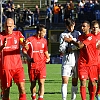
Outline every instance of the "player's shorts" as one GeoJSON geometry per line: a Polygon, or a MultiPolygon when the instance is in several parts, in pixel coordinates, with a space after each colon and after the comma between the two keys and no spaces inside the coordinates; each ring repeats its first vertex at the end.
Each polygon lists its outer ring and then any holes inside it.
{"type": "Polygon", "coordinates": [[[100,64],[98,64],[98,70],[97,68],[98,72],[99,77],[100,75],[100,64]]]}
{"type": "Polygon", "coordinates": [[[34,80],[41,79],[45,79],[46,77],[46,67],[43,67],[41,70],[37,69],[30,69],[28,70],[29,76],[29,78],[31,82],[34,80]]]}
{"type": "Polygon", "coordinates": [[[78,67],[78,75],[80,80],[86,79],[90,79],[88,80],[93,81],[98,80],[97,66],[89,66],[91,67],[87,66],[89,67],[85,66],[80,66],[82,67],[78,67]]]}
{"type": "Polygon", "coordinates": [[[74,66],[65,65],[65,66],[60,67],[62,68],[61,71],[61,75],[64,76],[71,77],[72,75],[73,78],[77,78],[78,77],[78,73],[77,68],[76,66],[72,67],[74,66]]]}
{"type": "Polygon", "coordinates": [[[7,70],[2,70],[1,86],[4,88],[6,88],[12,86],[12,78],[16,84],[20,82],[25,82],[25,78],[24,71],[23,67],[20,68],[7,70]]]}

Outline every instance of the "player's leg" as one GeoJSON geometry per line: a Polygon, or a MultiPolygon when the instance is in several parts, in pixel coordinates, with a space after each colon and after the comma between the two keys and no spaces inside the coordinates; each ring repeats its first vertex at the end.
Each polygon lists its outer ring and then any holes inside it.
{"type": "Polygon", "coordinates": [[[17,83],[17,84],[19,92],[19,100],[26,100],[26,95],[25,86],[25,82],[21,82],[17,83]]]}
{"type": "Polygon", "coordinates": [[[38,70],[38,76],[37,74],[39,88],[38,91],[38,100],[43,100],[44,92],[44,87],[46,76],[46,65],[45,67],[43,63],[43,67],[41,64],[42,69],[40,70],[38,70]]]}
{"type": "Polygon", "coordinates": [[[9,88],[3,89],[3,95],[2,100],[11,100],[9,99],[10,87],[9,88]]]}
{"type": "Polygon", "coordinates": [[[62,100],[66,100],[67,96],[67,88],[69,77],[65,76],[62,76],[62,83],[61,90],[62,96],[62,100]]]}
{"type": "Polygon", "coordinates": [[[72,86],[71,93],[72,91],[71,96],[71,100],[75,100],[76,99],[76,95],[78,90],[77,84],[78,82],[78,78],[72,78],[72,86]]]}
{"type": "Polygon", "coordinates": [[[89,79],[91,84],[89,85],[91,86],[90,89],[90,100],[94,100],[96,92],[96,80],[98,79],[97,66],[91,66],[89,69],[89,79]]]}
{"type": "Polygon", "coordinates": [[[99,77],[97,84],[97,88],[96,95],[97,100],[100,100],[100,74],[99,77]]]}
{"type": "Polygon", "coordinates": [[[77,83],[78,85],[78,71],[76,66],[74,66],[72,70],[73,70],[72,83],[71,96],[71,100],[75,100],[76,99],[76,95],[78,90],[77,83]]]}
{"type": "Polygon", "coordinates": [[[69,78],[72,74],[72,67],[67,65],[63,65],[65,66],[62,66],[61,72],[62,76],[62,83],[61,90],[62,96],[62,100],[66,100],[67,96],[67,87],[69,79],[69,78]]]}
{"type": "Polygon", "coordinates": [[[18,68],[17,70],[16,68],[14,72],[12,69],[13,79],[14,81],[18,87],[19,93],[19,100],[26,100],[26,96],[25,85],[25,80],[24,69],[22,68],[18,68]]]}
{"type": "Polygon", "coordinates": [[[43,100],[44,92],[44,87],[45,79],[39,79],[38,82],[39,87],[38,92],[38,100],[43,100]]]}
{"type": "Polygon", "coordinates": [[[9,98],[10,88],[12,84],[12,79],[11,75],[10,70],[2,70],[2,76],[1,80],[2,94],[2,100],[11,100],[9,98]]]}
{"type": "Polygon", "coordinates": [[[36,80],[35,80],[31,82],[30,90],[32,95],[31,94],[32,100],[36,100],[36,80]]]}
{"type": "Polygon", "coordinates": [[[82,66],[78,66],[78,74],[80,81],[80,90],[81,98],[82,100],[86,100],[86,81],[88,77],[88,67],[82,66]]]}
{"type": "Polygon", "coordinates": [[[37,78],[36,80],[37,74],[35,69],[29,69],[32,67],[29,67],[28,70],[29,77],[31,84],[30,88],[31,94],[31,96],[32,100],[36,100],[36,82],[37,78]]]}
{"type": "Polygon", "coordinates": [[[86,100],[86,79],[82,79],[84,80],[80,80],[80,85],[81,83],[80,88],[80,92],[82,100],[86,100]]]}
{"type": "Polygon", "coordinates": [[[96,96],[97,100],[100,100],[100,65],[98,65],[98,78],[97,87],[96,96]]]}

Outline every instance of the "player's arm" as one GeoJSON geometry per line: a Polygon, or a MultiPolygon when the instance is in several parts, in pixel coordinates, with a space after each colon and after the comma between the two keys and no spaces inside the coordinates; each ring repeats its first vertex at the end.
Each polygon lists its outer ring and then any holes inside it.
{"type": "Polygon", "coordinates": [[[2,51],[5,46],[6,46],[7,42],[6,37],[3,42],[3,44],[4,45],[0,46],[0,53],[2,51]]]}
{"type": "Polygon", "coordinates": [[[45,52],[46,60],[47,64],[50,60],[50,57],[48,53],[48,51],[45,52]]]}
{"type": "Polygon", "coordinates": [[[28,52],[29,48],[29,45],[27,40],[25,41],[24,42],[23,49],[22,50],[23,54],[27,59],[28,62],[33,63],[34,63],[34,62],[33,58],[30,57],[27,52],[28,52]]]}
{"type": "Polygon", "coordinates": [[[77,42],[73,40],[70,42],[72,43],[79,48],[80,48],[80,49],[84,47],[86,45],[84,43],[79,41],[80,42],[77,42]]]}
{"type": "Polygon", "coordinates": [[[71,42],[72,43],[80,49],[84,47],[85,46],[83,42],[77,41],[79,42],[74,41],[71,37],[67,38],[68,37],[64,37],[64,40],[67,42],[71,42]]]}
{"type": "Polygon", "coordinates": [[[68,42],[65,43],[64,37],[63,33],[62,33],[59,38],[59,51],[61,55],[65,54],[66,52],[66,50],[68,46],[68,42]]]}

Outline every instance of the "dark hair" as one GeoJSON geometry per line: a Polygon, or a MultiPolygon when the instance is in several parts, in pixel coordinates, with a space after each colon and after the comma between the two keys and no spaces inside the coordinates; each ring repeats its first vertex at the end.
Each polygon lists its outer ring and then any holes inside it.
{"type": "Polygon", "coordinates": [[[46,28],[46,26],[42,24],[40,24],[38,25],[37,26],[36,30],[38,34],[38,31],[42,31],[43,28],[47,29],[46,28]]]}
{"type": "Polygon", "coordinates": [[[75,24],[75,21],[73,19],[69,18],[67,19],[66,20],[66,26],[71,26],[75,24]]]}
{"type": "Polygon", "coordinates": [[[86,20],[81,24],[86,23],[90,26],[90,22],[86,20]]]}

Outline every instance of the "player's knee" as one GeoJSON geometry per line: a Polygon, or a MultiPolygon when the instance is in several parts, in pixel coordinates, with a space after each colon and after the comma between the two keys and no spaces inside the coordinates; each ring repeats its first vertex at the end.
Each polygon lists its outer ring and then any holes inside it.
{"type": "Polygon", "coordinates": [[[81,86],[86,86],[86,80],[81,80],[80,82],[81,86]]]}
{"type": "Polygon", "coordinates": [[[20,94],[23,93],[24,95],[25,91],[25,83],[23,82],[19,84],[18,85],[19,92],[20,94]]]}

